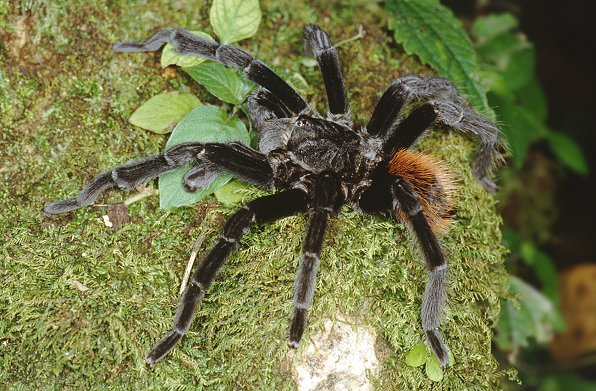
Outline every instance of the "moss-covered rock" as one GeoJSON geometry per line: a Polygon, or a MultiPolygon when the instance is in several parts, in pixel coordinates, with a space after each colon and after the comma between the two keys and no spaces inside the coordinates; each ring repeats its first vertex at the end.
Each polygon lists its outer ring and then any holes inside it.
{"type": "MultiPolygon", "coordinates": [[[[50,220],[41,216],[44,202],[72,196],[96,173],[130,159],[159,152],[166,139],[131,127],[126,118],[141,102],[164,90],[192,91],[204,101],[217,102],[183,75],[160,70],[158,56],[114,54],[109,47],[119,38],[139,39],[164,26],[181,26],[208,31],[208,6],[189,1],[93,2],[59,0],[7,5],[0,0],[1,33],[0,54],[0,175],[4,184],[0,189],[0,385],[17,389],[69,387],[83,389],[111,388],[206,389],[294,389],[290,358],[285,342],[292,302],[293,281],[306,219],[294,216],[246,234],[243,247],[229,260],[198,311],[194,326],[174,352],[151,371],[142,360],[154,342],[169,328],[183,271],[195,238],[205,233],[209,245],[231,210],[208,201],[187,209],[159,210],[156,196],[129,206],[130,222],[117,231],[104,225],[102,216],[107,210],[99,205],[50,220]]],[[[442,240],[450,259],[449,306],[442,330],[456,360],[439,383],[431,382],[422,369],[405,365],[407,351],[424,338],[418,318],[427,274],[415,240],[402,224],[357,214],[347,208],[332,222],[325,243],[314,305],[310,314],[309,333],[322,330],[325,320],[349,317],[377,330],[376,352],[382,367],[372,381],[378,390],[461,389],[497,389],[500,374],[491,353],[491,326],[499,309],[498,299],[505,289],[499,226],[493,199],[473,180],[469,166],[473,143],[456,134],[436,132],[419,147],[444,160],[461,179],[454,225],[442,240]]],[[[300,64],[303,24],[318,21],[336,41],[358,34],[358,23],[364,26],[366,36],[339,47],[355,120],[364,122],[383,89],[397,75],[428,71],[394,47],[376,6],[306,5],[287,1],[263,4],[264,18],[258,34],[242,45],[290,77],[297,71],[309,82],[309,99],[321,107],[324,101],[317,70],[300,64]]],[[[128,197],[114,192],[100,200],[109,204],[128,197]]]]}

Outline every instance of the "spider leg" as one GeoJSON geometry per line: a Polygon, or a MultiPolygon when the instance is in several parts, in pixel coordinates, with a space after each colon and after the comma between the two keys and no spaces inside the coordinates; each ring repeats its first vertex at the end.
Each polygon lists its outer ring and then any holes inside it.
{"type": "MultiPolygon", "coordinates": [[[[103,191],[117,187],[128,190],[186,164],[201,159],[220,170],[228,171],[238,178],[262,187],[270,187],[272,183],[272,171],[264,155],[238,142],[230,142],[226,144],[189,142],[180,144],[170,148],[160,155],[147,157],[124,164],[96,176],[79,193],[76,198],[57,201],[45,205],[44,212],[48,214],[60,214],[93,204],[97,198],[103,191]]],[[[190,178],[197,172],[191,169],[190,178]]],[[[193,183],[187,184],[192,187],[193,183]]]]}
{"type": "Polygon", "coordinates": [[[259,129],[262,127],[258,126],[266,121],[282,118],[289,118],[295,115],[285,106],[285,105],[282,101],[265,88],[261,87],[252,93],[247,99],[246,105],[249,116],[253,121],[255,126],[259,129]]]}
{"type": "Polygon", "coordinates": [[[206,291],[212,283],[218,271],[237,246],[243,234],[248,231],[251,225],[266,223],[301,212],[306,211],[307,206],[306,193],[298,188],[259,198],[248,203],[229,218],[225,225],[219,240],[207,255],[202,263],[194,273],[180,299],[174,318],[172,329],[167,335],[156,344],[146,357],[147,364],[152,366],[164,357],[186,333],[190,327],[197,305],[203,298],[206,291]]]}
{"type": "Polygon", "coordinates": [[[123,52],[141,52],[156,51],[167,43],[173,44],[175,51],[182,54],[203,57],[216,61],[228,67],[234,67],[244,72],[247,78],[271,91],[290,110],[296,114],[309,107],[306,101],[291,87],[285,81],[262,62],[243,50],[232,46],[201,38],[183,29],[170,29],[160,31],[144,42],[118,42],[113,46],[113,50],[123,52]]]}
{"type": "Polygon", "coordinates": [[[329,177],[320,182],[313,182],[312,199],[309,205],[309,217],[305,239],[294,286],[293,310],[290,327],[288,342],[288,346],[294,348],[298,347],[307,323],[307,312],[312,302],[316,282],[316,278],[325,232],[329,218],[339,205],[341,197],[338,188],[329,177]]]}
{"type": "Polygon", "coordinates": [[[326,90],[328,105],[330,113],[343,116],[348,120],[349,103],[341,71],[337,50],[333,45],[327,33],[317,26],[313,24],[309,24],[304,27],[305,49],[308,53],[312,53],[317,61],[323,78],[326,90]]]}
{"type": "Polygon", "coordinates": [[[495,125],[482,117],[469,107],[452,83],[445,79],[437,77],[424,78],[414,75],[396,79],[381,97],[366,128],[368,133],[386,139],[384,147],[385,153],[391,153],[394,149],[407,148],[412,145],[417,138],[421,136],[426,128],[434,123],[452,128],[459,131],[472,133],[480,138],[480,144],[475,155],[473,166],[473,172],[478,181],[489,191],[496,192],[496,186],[490,177],[491,172],[500,159],[498,148],[500,146],[499,131],[495,125]],[[413,102],[419,100],[428,101],[413,111],[403,122],[399,121],[400,113],[413,102]]]}
{"type": "Polygon", "coordinates": [[[201,162],[197,165],[190,168],[186,173],[183,178],[183,184],[187,192],[194,192],[205,189],[216,179],[220,171],[201,162]]]}
{"type": "Polygon", "coordinates": [[[425,257],[427,268],[429,272],[429,279],[426,286],[421,313],[422,325],[428,342],[432,350],[438,359],[439,363],[444,367],[448,364],[449,360],[446,346],[438,329],[440,323],[442,319],[442,313],[446,299],[447,261],[442,249],[425,216],[418,196],[406,181],[398,179],[392,187],[392,191],[394,199],[394,210],[400,209],[408,220],[411,227],[417,237],[425,257]]]}

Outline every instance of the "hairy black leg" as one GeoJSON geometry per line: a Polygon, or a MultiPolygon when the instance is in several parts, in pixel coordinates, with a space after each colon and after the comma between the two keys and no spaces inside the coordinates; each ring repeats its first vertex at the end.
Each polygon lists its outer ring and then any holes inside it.
{"type": "Polygon", "coordinates": [[[394,149],[411,145],[424,131],[424,123],[446,126],[462,132],[474,133],[480,140],[480,144],[475,155],[473,166],[473,172],[478,181],[489,191],[493,192],[497,189],[490,176],[494,167],[501,159],[498,149],[501,144],[498,128],[492,123],[481,116],[470,107],[451,82],[439,77],[422,77],[414,75],[410,75],[394,81],[380,99],[367,126],[367,133],[390,139],[384,149],[386,153],[390,153],[394,149]],[[399,118],[402,110],[415,101],[428,101],[423,106],[413,111],[410,117],[403,122],[409,122],[402,125],[399,118]],[[403,136],[404,140],[399,139],[403,136]]]}
{"type": "Polygon", "coordinates": [[[327,33],[317,26],[309,23],[304,29],[305,45],[306,51],[313,54],[316,59],[324,81],[326,91],[329,110],[331,114],[346,115],[349,110],[349,103],[341,71],[337,50],[333,45],[327,33]]]}
{"type": "Polygon", "coordinates": [[[384,154],[389,155],[394,151],[403,148],[409,148],[415,141],[427,128],[433,124],[437,117],[437,114],[433,105],[429,103],[426,103],[416,109],[398,125],[396,130],[388,137],[383,146],[384,154]]]}
{"type": "Polygon", "coordinates": [[[480,140],[480,144],[476,151],[472,168],[473,173],[475,177],[483,186],[487,191],[494,192],[497,190],[497,186],[490,177],[495,166],[499,163],[502,158],[498,150],[501,144],[499,129],[491,122],[479,115],[472,109],[464,105],[459,105],[452,101],[440,99],[436,99],[428,102],[433,105],[437,114],[437,123],[454,129],[463,132],[474,133],[480,140]]]}
{"type": "Polygon", "coordinates": [[[446,299],[447,260],[437,238],[433,233],[424,214],[418,196],[405,181],[398,179],[392,187],[394,197],[395,209],[399,208],[408,219],[412,229],[417,237],[425,257],[427,268],[429,272],[429,279],[426,286],[421,313],[422,325],[429,345],[443,367],[447,365],[449,361],[446,345],[443,340],[438,328],[442,319],[442,314],[446,299]]]}
{"type": "Polygon", "coordinates": [[[204,143],[183,143],[169,149],[160,155],[147,157],[134,161],[126,163],[96,176],[81,191],[76,198],[57,201],[45,205],[44,212],[50,214],[60,214],[93,204],[99,195],[106,190],[117,187],[128,190],[132,189],[140,184],[148,181],[195,160],[204,149],[204,143]]]}
{"type": "Polygon", "coordinates": [[[252,93],[247,99],[246,105],[249,116],[253,122],[253,125],[260,130],[265,122],[281,118],[289,118],[294,115],[279,99],[268,90],[261,87],[252,93]]]}
{"type": "Polygon", "coordinates": [[[167,335],[156,344],[146,357],[147,364],[152,366],[164,357],[187,332],[192,322],[197,305],[202,299],[224,262],[238,245],[243,234],[254,224],[261,224],[266,223],[301,212],[307,211],[307,201],[306,194],[301,190],[294,189],[259,198],[248,203],[228,219],[219,240],[207,255],[201,264],[192,276],[187,287],[181,296],[174,318],[172,329],[167,335]]]}
{"type": "Polygon", "coordinates": [[[203,57],[219,62],[225,66],[240,69],[249,79],[266,88],[282,101],[286,107],[296,114],[307,108],[308,104],[298,93],[261,61],[255,58],[250,54],[236,47],[221,44],[214,41],[201,38],[183,29],[169,29],[160,31],[144,42],[118,42],[113,46],[113,50],[123,52],[139,52],[156,51],[167,43],[173,44],[175,51],[182,54],[203,57]]]}
{"type": "Polygon", "coordinates": [[[265,155],[239,142],[229,142],[225,144],[215,143],[206,145],[210,146],[205,149],[204,153],[200,158],[213,168],[226,171],[238,178],[263,188],[270,188],[273,183],[273,173],[265,155]]]}
{"type": "Polygon", "coordinates": [[[187,192],[194,192],[205,189],[210,186],[212,182],[216,179],[219,173],[217,169],[210,167],[202,162],[201,161],[198,165],[194,166],[187,171],[183,178],[183,184],[187,192]]]}
{"type": "Polygon", "coordinates": [[[141,184],[198,159],[203,160],[221,170],[225,170],[237,177],[261,187],[270,187],[272,183],[272,171],[264,155],[238,142],[231,142],[226,144],[189,142],[180,144],[170,148],[160,155],[147,157],[120,165],[111,170],[95,176],[88,185],[83,188],[76,198],[57,201],[45,205],[44,212],[48,214],[60,214],[93,204],[102,191],[117,187],[128,191],[141,184]]]}
{"type": "Polygon", "coordinates": [[[310,190],[309,217],[306,235],[304,241],[302,255],[300,259],[295,282],[294,293],[294,307],[291,320],[288,342],[288,346],[294,348],[298,347],[307,323],[307,312],[313,300],[319,261],[328,220],[342,202],[338,185],[330,177],[322,176],[314,180],[310,190]]]}
{"type": "Polygon", "coordinates": [[[393,126],[399,115],[403,107],[409,100],[409,95],[407,90],[399,78],[395,82],[393,82],[383,94],[375,107],[372,117],[366,127],[367,132],[372,135],[377,135],[381,137],[385,136],[393,126]]]}
{"type": "Polygon", "coordinates": [[[327,211],[320,210],[310,211],[307,231],[303,247],[303,253],[300,259],[296,277],[294,292],[294,305],[289,334],[288,345],[293,348],[297,348],[304,331],[307,321],[307,311],[311,304],[313,299],[316,282],[316,278],[324,236],[329,216],[327,211]]]}

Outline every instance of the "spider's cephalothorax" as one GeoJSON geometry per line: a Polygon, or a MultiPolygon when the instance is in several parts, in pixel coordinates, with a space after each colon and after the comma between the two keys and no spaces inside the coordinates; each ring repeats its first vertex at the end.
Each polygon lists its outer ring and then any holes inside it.
{"type": "Polygon", "coordinates": [[[238,142],[216,143],[191,142],[177,145],[158,155],[130,162],[98,175],[73,199],[58,201],[45,205],[45,213],[58,214],[93,204],[103,190],[117,187],[127,190],[188,163],[194,164],[184,178],[185,187],[190,191],[205,188],[219,171],[224,171],[262,188],[279,190],[273,194],[251,201],[229,218],[219,240],[194,273],[180,300],[171,330],[148,354],[146,361],[150,366],[165,356],[189,329],[195,310],[218,271],[250,226],[269,222],[298,213],[309,213],[306,234],[295,282],[294,301],[288,344],[297,348],[305,328],[308,309],[313,299],[316,274],[328,220],[347,202],[362,212],[399,219],[409,226],[419,240],[430,275],[423,301],[421,319],[428,343],[443,366],[448,363],[447,349],[438,330],[445,298],[446,259],[437,237],[446,230],[452,210],[450,196],[453,180],[440,163],[427,156],[409,149],[429,126],[442,126],[475,134],[481,140],[473,166],[473,174],[487,190],[494,191],[495,186],[489,176],[498,158],[499,132],[495,126],[472,110],[449,81],[438,77],[407,76],[395,80],[381,97],[367,125],[355,128],[350,118],[348,100],[336,52],[327,34],[315,25],[307,25],[304,31],[306,49],[315,56],[324,80],[329,111],[323,118],[293,89],[262,62],[243,50],[198,37],[184,30],[175,29],[160,31],[145,42],[122,42],[115,45],[113,50],[127,52],[153,51],[170,42],[178,53],[205,57],[243,71],[246,77],[261,86],[247,99],[246,106],[251,120],[259,133],[258,151],[238,142]]]}

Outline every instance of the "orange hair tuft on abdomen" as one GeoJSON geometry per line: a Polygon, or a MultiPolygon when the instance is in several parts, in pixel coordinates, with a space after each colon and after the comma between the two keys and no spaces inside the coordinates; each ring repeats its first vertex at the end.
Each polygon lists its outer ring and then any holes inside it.
{"type": "MultiPolygon", "coordinates": [[[[425,154],[405,149],[400,149],[393,154],[389,164],[389,173],[401,178],[407,182],[417,194],[425,216],[434,234],[439,235],[447,231],[453,211],[453,204],[454,176],[446,169],[446,165],[425,154]]],[[[407,218],[399,208],[397,214],[402,221],[407,222],[407,218]]]]}

